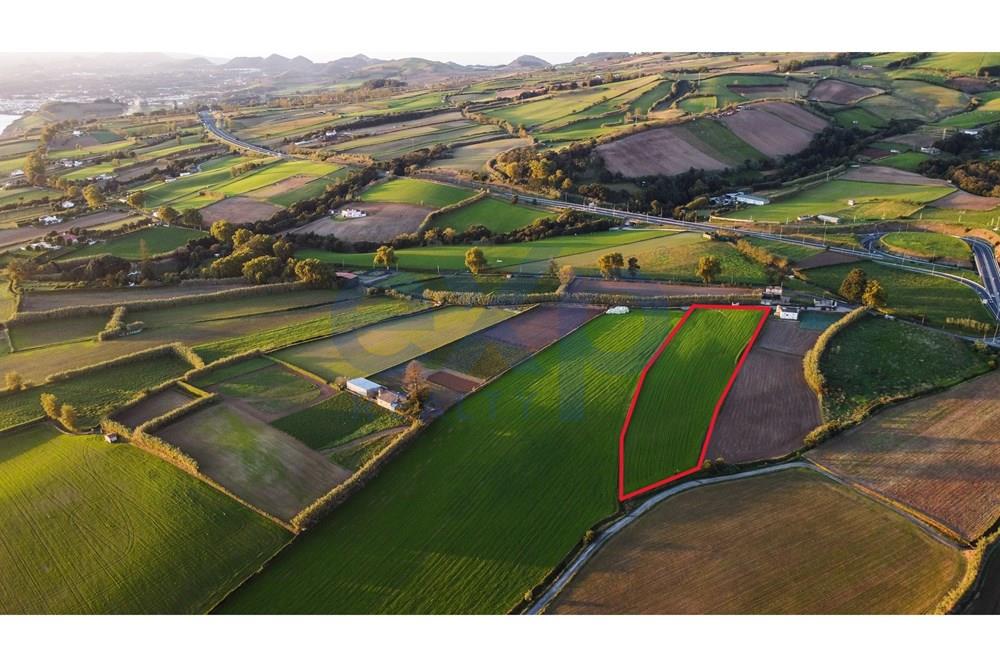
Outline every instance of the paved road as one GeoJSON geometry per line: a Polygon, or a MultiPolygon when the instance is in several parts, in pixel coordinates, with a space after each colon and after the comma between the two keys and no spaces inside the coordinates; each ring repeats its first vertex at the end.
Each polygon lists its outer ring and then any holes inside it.
{"type": "Polygon", "coordinates": [[[1000,320],[1000,269],[993,247],[988,243],[974,237],[966,237],[965,240],[972,246],[976,265],[983,282],[985,289],[987,305],[996,317],[1000,320]]]}
{"type": "Polygon", "coordinates": [[[268,156],[289,159],[294,159],[290,155],[264,147],[255,145],[240,139],[217,125],[213,114],[209,111],[203,111],[198,113],[201,122],[206,129],[220,140],[226,143],[231,144],[243,149],[263,154],[268,156]]]}

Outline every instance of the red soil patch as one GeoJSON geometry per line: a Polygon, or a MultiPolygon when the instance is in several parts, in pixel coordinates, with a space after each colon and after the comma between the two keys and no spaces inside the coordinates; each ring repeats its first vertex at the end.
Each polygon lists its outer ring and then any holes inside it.
{"type": "Polygon", "coordinates": [[[282,208],[278,206],[246,197],[230,197],[201,209],[202,216],[205,224],[209,225],[219,220],[225,220],[235,225],[246,224],[268,219],[282,208]]]}
{"type": "Polygon", "coordinates": [[[777,157],[797,153],[807,148],[815,132],[806,129],[785,119],[780,115],[767,109],[767,105],[757,105],[731,115],[720,117],[723,124],[738,137],[762,153],[771,157],[777,157]]]}
{"type": "Polygon", "coordinates": [[[388,241],[401,234],[415,232],[431,209],[408,204],[388,203],[354,203],[349,207],[367,212],[367,217],[348,219],[336,219],[330,216],[317,220],[295,230],[296,234],[310,232],[324,236],[331,235],[346,242],[366,241],[377,242],[388,241]]]}
{"type": "Polygon", "coordinates": [[[469,393],[474,390],[481,384],[470,379],[459,375],[447,370],[439,370],[427,376],[428,380],[448,389],[465,394],[469,393]]]}
{"type": "Polygon", "coordinates": [[[707,458],[723,458],[726,462],[738,463],[776,458],[789,454],[802,446],[804,437],[821,422],[818,399],[805,382],[801,357],[812,345],[821,332],[801,329],[797,323],[770,319],[756,345],[751,351],[720,413],[713,439],[710,443],[707,458]]]}
{"type": "Polygon", "coordinates": [[[854,104],[862,99],[885,92],[878,88],[862,86],[855,84],[834,79],[826,79],[817,84],[810,93],[809,99],[818,101],[844,105],[854,104]]]}
{"type": "Polygon", "coordinates": [[[655,174],[674,175],[684,172],[691,168],[713,171],[725,169],[728,165],[707,154],[686,140],[681,132],[671,126],[638,133],[610,143],[599,146],[596,150],[604,160],[606,168],[612,173],[619,173],[628,178],[632,178],[655,174]]]}
{"type": "Polygon", "coordinates": [[[846,180],[893,184],[934,186],[948,186],[947,182],[939,179],[933,179],[919,174],[885,166],[871,165],[866,165],[848,170],[839,178],[846,180]]]}
{"type": "Polygon", "coordinates": [[[979,211],[988,211],[1000,206],[1000,199],[991,197],[985,197],[959,190],[951,194],[930,203],[929,205],[938,208],[979,211]]]}
{"type": "Polygon", "coordinates": [[[563,337],[602,312],[600,308],[549,305],[542,305],[534,308],[528,312],[509,319],[485,331],[484,335],[494,339],[536,351],[563,337]]]}

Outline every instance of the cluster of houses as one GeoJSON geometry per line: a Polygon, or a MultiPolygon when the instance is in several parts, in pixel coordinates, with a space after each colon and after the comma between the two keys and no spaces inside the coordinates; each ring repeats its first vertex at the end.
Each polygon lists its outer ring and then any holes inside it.
{"type": "Polygon", "coordinates": [[[715,197],[711,197],[709,201],[712,205],[721,206],[731,206],[740,204],[758,206],[766,205],[770,203],[770,199],[766,197],[757,195],[753,195],[744,191],[735,191],[737,192],[728,193],[715,197]]]}
{"type": "Polygon", "coordinates": [[[405,401],[405,396],[397,392],[391,390],[366,378],[355,378],[350,380],[346,384],[347,390],[354,394],[366,399],[372,400],[380,406],[387,409],[395,412],[399,410],[405,401]]]}
{"type": "Polygon", "coordinates": [[[367,212],[362,210],[350,208],[345,208],[338,211],[332,209],[331,213],[336,217],[353,219],[367,217],[367,212]]]}

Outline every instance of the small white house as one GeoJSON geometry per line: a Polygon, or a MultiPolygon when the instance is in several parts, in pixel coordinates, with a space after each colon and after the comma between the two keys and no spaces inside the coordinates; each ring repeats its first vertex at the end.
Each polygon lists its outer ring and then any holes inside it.
{"type": "Polygon", "coordinates": [[[10,174],[11,177],[22,177],[26,174],[25,173],[23,169],[16,169],[18,170],[11,171],[10,174]]]}
{"type": "Polygon", "coordinates": [[[967,128],[961,130],[962,134],[977,137],[981,134],[981,128],[967,128]]]}
{"type": "Polygon", "coordinates": [[[329,138],[337,136],[337,130],[333,129],[335,130],[326,130],[324,134],[326,138],[329,138]]]}
{"type": "Polygon", "coordinates": [[[355,378],[350,380],[346,384],[347,391],[366,398],[375,398],[383,387],[380,385],[365,378],[355,378]]]}
{"type": "Polygon", "coordinates": [[[382,387],[377,393],[376,402],[379,406],[393,411],[397,411],[401,407],[405,400],[405,397],[399,393],[382,387]]]}
{"type": "Polygon", "coordinates": [[[77,129],[72,131],[72,136],[77,137],[79,137],[83,136],[84,132],[80,130],[77,129]]]}
{"type": "Polygon", "coordinates": [[[794,306],[778,305],[775,310],[775,314],[782,320],[787,320],[798,321],[799,319],[802,308],[794,306]]]}
{"type": "Polygon", "coordinates": [[[71,209],[75,207],[75,203],[71,201],[65,201],[61,203],[61,207],[64,209],[71,209]]]}
{"type": "Polygon", "coordinates": [[[39,217],[38,221],[44,225],[57,224],[62,222],[62,218],[58,216],[54,215],[47,215],[45,216],[39,217]]]}
{"type": "Polygon", "coordinates": [[[338,216],[342,218],[349,218],[353,219],[366,217],[368,212],[357,209],[350,208],[346,208],[339,211],[338,216]]]}

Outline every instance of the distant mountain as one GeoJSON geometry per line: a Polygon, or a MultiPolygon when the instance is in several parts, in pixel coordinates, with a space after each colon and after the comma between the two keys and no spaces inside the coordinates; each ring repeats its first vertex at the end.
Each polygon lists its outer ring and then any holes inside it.
{"type": "Polygon", "coordinates": [[[549,62],[535,56],[526,54],[519,57],[510,62],[507,66],[508,68],[527,69],[543,69],[553,66],[549,62]]]}
{"type": "Polygon", "coordinates": [[[323,65],[323,74],[331,76],[346,76],[358,71],[367,66],[384,62],[380,60],[371,58],[363,54],[358,54],[354,56],[340,58],[329,62],[323,65]]]}
{"type": "Polygon", "coordinates": [[[570,64],[581,64],[601,60],[611,60],[623,58],[631,55],[627,52],[596,52],[577,57],[572,60],[570,64]]]}

